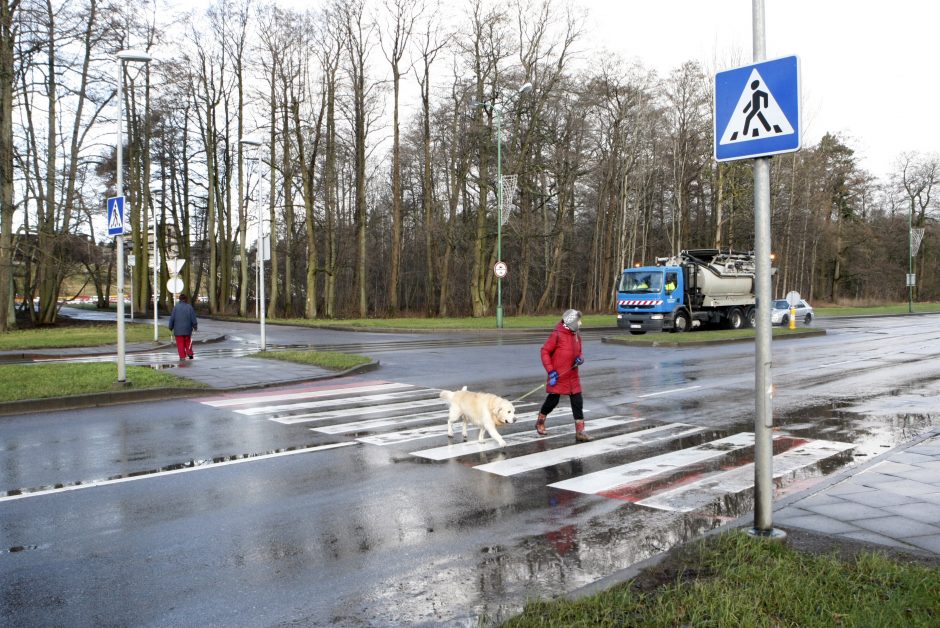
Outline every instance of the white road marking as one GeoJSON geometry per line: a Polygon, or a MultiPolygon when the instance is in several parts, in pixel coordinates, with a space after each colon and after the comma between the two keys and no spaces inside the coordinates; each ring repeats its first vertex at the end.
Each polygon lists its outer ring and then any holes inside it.
{"type": "MultiPolygon", "coordinates": [[[[477,469],[503,476],[510,476],[545,467],[564,463],[569,461],[603,454],[616,452],[628,447],[643,446],[664,440],[669,440],[701,432],[706,428],[675,423],[663,425],[618,436],[526,455],[476,466],[477,469]]],[[[586,426],[590,429],[590,423],[586,426]]]]}
{"type": "Polygon", "coordinates": [[[435,392],[428,389],[416,391],[398,392],[323,400],[296,403],[234,410],[236,413],[250,416],[298,410],[307,410],[317,408],[330,408],[340,406],[354,406],[346,411],[354,411],[357,405],[375,407],[374,403],[412,397],[426,397],[433,394],[433,399],[424,401],[420,405],[430,405],[430,403],[447,404],[435,392]]]}
{"type": "Polygon", "coordinates": [[[202,404],[214,407],[227,407],[239,405],[243,405],[316,398],[347,393],[364,393],[408,389],[416,387],[407,384],[386,383],[370,385],[345,387],[338,387],[289,393],[278,393],[270,394],[260,393],[212,401],[201,401],[202,404]]]}
{"type": "MultiPolygon", "coordinates": [[[[661,492],[635,503],[657,509],[681,512],[688,512],[707,505],[727,494],[736,494],[752,488],[754,484],[754,463],[749,463],[733,469],[714,474],[683,486],[670,490],[661,492]]],[[[833,441],[817,440],[802,445],[773,457],[773,478],[779,478],[838,454],[854,448],[853,444],[833,441]]]]}
{"type": "Polygon", "coordinates": [[[745,432],[694,447],[676,451],[618,466],[551,484],[550,487],[588,494],[594,494],[670,472],[684,466],[723,456],[730,452],[754,446],[754,433],[745,432]]]}
{"type": "MultiPolygon", "coordinates": [[[[468,437],[467,441],[414,452],[410,455],[431,460],[439,461],[450,459],[469,454],[478,453],[502,448],[496,441],[488,437],[481,443],[475,438],[468,437]]],[[[507,447],[566,436],[570,436],[574,431],[574,425],[570,423],[564,425],[550,428],[548,435],[542,437],[533,431],[529,431],[504,435],[507,447]]],[[[589,423],[592,429],[598,430],[644,420],[639,418],[623,420],[612,417],[591,419],[589,423]]],[[[557,410],[552,417],[564,414],[557,410]]],[[[446,425],[442,430],[446,434],[446,425]]],[[[358,439],[364,442],[366,439],[358,439]]],[[[534,416],[528,420],[533,420],[534,416]]]]}
{"type": "MultiPolygon", "coordinates": [[[[442,424],[412,429],[388,432],[357,438],[359,442],[380,446],[394,445],[417,440],[446,435],[447,431],[446,418],[445,414],[442,424]]],[[[537,414],[531,413],[527,415],[517,415],[515,423],[531,422],[535,420],[537,414]]],[[[454,431],[462,436],[462,424],[454,424],[454,431]]],[[[537,405],[534,403],[515,404],[517,410],[523,407],[537,405]]],[[[471,425],[468,429],[468,434],[472,434],[475,427],[471,425]]],[[[565,411],[559,411],[555,414],[563,415],[565,411]]],[[[570,410],[566,410],[569,415],[570,410]]]]}
{"type": "Polygon", "coordinates": [[[105,480],[99,480],[49,489],[45,489],[14,495],[0,496],[0,502],[15,500],[111,485],[134,481],[158,478],[190,472],[210,470],[232,465],[266,460],[293,455],[311,453],[355,445],[354,441],[331,444],[247,457],[215,463],[183,468],[105,480]]]}
{"type": "Polygon", "coordinates": [[[688,391],[702,388],[702,385],[694,385],[696,386],[684,387],[686,388],[671,389],[647,394],[641,395],[637,395],[637,398],[645,398],[680,392],[688,391]]]}
{"type": "MultiPolygon", "coordinates": [[[[348,408],[344,410],[329,408],[320,412],[313,412],[305,414],[291,414],[279,417],[270,417],[271,420],[286,425],[291,425],[295,423],[310,423],[314,421],[324,421],[328,419],[339,419],[353,417],[357,418],[371,414],[385,414],[418,408],[441,405],[441,399],[422,399],[424,400],[404,401],[397,403],[389,403],[379,406],[373,406],[365,410],[361,408],[348,408]]],[[[424,412],[424,416],[440,414],[440,409],[433,412],[424,412]]]]}

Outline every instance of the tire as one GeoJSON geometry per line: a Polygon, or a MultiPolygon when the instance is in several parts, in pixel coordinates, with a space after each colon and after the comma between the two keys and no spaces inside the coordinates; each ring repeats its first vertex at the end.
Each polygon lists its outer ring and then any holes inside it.
{"type": "Polygon", "coordinates": [[[689,313],[684,309],[679,309],[674,313],[673,322],[673,331],[676,333],[684,333],[690,330],[691,324],[691,319],[689,313]]]}
{"type": "Polygon", "coordinates": [[[744,316],[745,320],[745,326],[748,328],[754,328],[756,325],[756,308],[752,307],[746,308],[744,316]]]}
{"type": "Polygon", "coordinates": [[[741,309],[736,307],[731,310],[730,311],[727,316],[727,328],[735,330],[745,327],[745,319],[744,314],[741,309]]]}
{"type": "Polygon", "coordinates": [[[781,320],[780,326],[784,327],[788,327],[789,325],[789,315],[784,315],[781,320]]]}
{"type": "Polygon", "coordinates": [[[646,331],[642,331],[630,330],[629,334],[630,333],[632,335],[643,335],[647,332],[646,331]]]}
{"type": "Polygon", "coordinates": [[[806,325],[810,325],[812,321],[813,317],[812,313],[807,313],[804,318],[804,324],[806,325]]]}

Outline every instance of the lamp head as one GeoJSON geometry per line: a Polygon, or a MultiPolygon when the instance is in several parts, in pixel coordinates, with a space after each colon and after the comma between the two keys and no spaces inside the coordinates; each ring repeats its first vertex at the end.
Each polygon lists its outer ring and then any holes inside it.
{"type": "Polygon", "coordinates": [[[245,137],[240,140],[240,145],[247,147],[254,148],[262,146],[262,142],[254,138],[249,137],[245,137]]]}
{"type": "Polygon", "coordinates": [[[527,93],[533,89],[533,85],[531,82],[527,82],[520,86],[517,93],[521,96],[527,93]]]}
{"type": "Polygon", "coordinates": [[[154,58],[148,52],[141,50],[127,49],[116,52],[116,55],[119,60],[126,62],[141,62],[146,63],[152,60],[154,58]]]}

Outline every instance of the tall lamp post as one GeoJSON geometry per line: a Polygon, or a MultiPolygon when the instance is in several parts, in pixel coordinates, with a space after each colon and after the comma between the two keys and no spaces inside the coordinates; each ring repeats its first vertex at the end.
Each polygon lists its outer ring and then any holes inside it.
{"type": "MultiPolygon", "coordinates": [[[[154,342],[159,342],[158,325],[158,298],[160,290],[159,281],[159,256],[157,242],[157,232],[158,226],[155,206],[152,214],[153,222],[153,250],[152,254],[153,266],[153,322],[154,342]]],[[[155,188],[150,188],[151,195],[164,193],[162,188],[155,188]]]]}
{"type": "MultiPolygon", "coordinates": [[[[259,276],[258,287],[258,293],[260,332],[260,350],[265,352],[266,348],[265,319],[266,313],[265,303],[264,274],[263,218],[260,205],[258,205],[257,219],[256,261],[258,268],[259,276]]],[[[259,140],[248,138],[244,138],[239,141],[243,146],[248,147],[253,152],[263,144],[259,140]]],[[[248,157],[249,161],[257,161],[257,156],[253,155],[248,157]]]]}
{"type": "Polygon", "coordinates": [[[907,278],[907,281],[909,293],[909,313],[913,312],[913,274],[913,220],[914,202],[912,198],[911,203],[911,207],[909,215],[909,270],[907,278]]]}
{"type": "MultiPolygon", "coordinates": [[[[501,120],[503,110],[518,97],[530,91],[533,87],[532,83],[528,82],[519,87],[517,91],[506,100],[494,103],[493,108],[496,118],[497,154],[497,198],[498,210],[497,233],[497,262],[502,262],[501,245],[501,228],[503,220],[503,188],[501,159],[501,120]]],[[[496,324],[497,328],[503,328],[502,288],[502,276],[497,275],[497,293],[496,324]]]]}
{"type": "MultiPolygon", "coordinates": [[[[116,174],[116,197],[123,197],[123,140],[122,136],[123,120],[123,75],[125,63],[134,62],[147,63],[152,60],[152,56],[143,50],[120,50],[116,55],[118,62],[117,86],[116,90],[117,102],[116,174]]],[[[125,347],[124,296],[124,246],[123,233],[117,237],[116,250],[117,262],[117,351],[118,383],[124,383],[126,379],[125,347]]]]}

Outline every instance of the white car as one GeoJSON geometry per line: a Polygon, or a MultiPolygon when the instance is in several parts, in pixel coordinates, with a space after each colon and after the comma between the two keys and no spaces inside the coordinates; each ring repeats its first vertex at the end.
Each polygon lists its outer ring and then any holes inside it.
{"type": "MultiPolygon", "coordinates": [[[[779,325],[788,326],[790,321],[790,306],[787,300],[781,299],[773,301],[771,316],[771,321],[773,325],[779,325]]],[[[814,316],[813,308],[806,301],[801,299],[795,308],[795,320],[800,321],[807,325],[811,323],[814,316]]]]}

